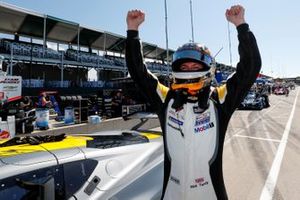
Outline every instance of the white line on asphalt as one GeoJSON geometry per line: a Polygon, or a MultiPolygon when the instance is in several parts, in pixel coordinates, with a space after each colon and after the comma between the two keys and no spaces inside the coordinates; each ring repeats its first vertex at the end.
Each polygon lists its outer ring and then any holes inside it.
{"type": "Polygon", "coordinates": [[[299,91],[298,89],[296,95],[291,113],[285,128],[284,133],[282,137],[281,142],[279,145],[275,158],[272,164],[272,166],[266,181],[262,192],[260,198],[260,200],[272,200],[273,195],[274,193],[274,189],[276,185],[277,180],[281,165],[285,150],[290,130],[295,110],[299,91]]]}
{"type": "Polygon", "coordinates": [[[233,137],[234,139],[234,136],[239,134],[245,131],[246,130],[255,123],[259,120],[262,120],[262,117],[277,107],[277,105],[281,103],[283,101],[279,101],[279,102],[275,104],[275,105],[270,108],[259,117],[257,118],[246,126],[245,125],[244,129],[240,130],[234,134],[234,135],[230,137],[224,142],[224,146],[228,144],[232,139],[233,137]]]}
{"type": "MultiPolygon", "coordinates": [[[[264,137],[268,138],[271,138],[271,134],[270,133],[267,129],[264,122],[262,124],[262,129],[266,136],[264,137]]],[[[275,144],[273,143],[272,143],[269,145],[272,151],[273,155],[271,156],[275,155],[277,148],[275,144]]]]}
{"type": "Polygon", "coordinates": [[[261,140],[273,142],[282,142],[280,140],[267,138],[256,137],[241,135],[234,135],[234,137],[249,138],[250,139],[261,140]]]}
{"type": "Polygon", "coordinates": [[[277,117],[272,116],[272,119],[276,119],[287,118],[289,116],[287,115],[281,115],[279,116],[275,116],[277,117]]]}

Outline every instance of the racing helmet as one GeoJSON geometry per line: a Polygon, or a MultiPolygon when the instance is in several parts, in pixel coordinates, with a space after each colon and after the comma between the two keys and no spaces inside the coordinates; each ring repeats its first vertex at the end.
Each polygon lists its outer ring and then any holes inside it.
{"type": "Polygon", "coordinates": [[[215,63],[214,59],[211,55],[207,47],[198,43],[187,43],[178,48],[173,55],[172,63],[173,79],[173,83],[170,87],[174,90],[182,89],[186,89],[189,94],[194,95],[204,87],[210,86],[213,76],[214,78],[215,67],[215,63]],[[194,62],[199,63],[204,67],[196,71],[191,71],[181,70],[181,65],[187,62],[194,62]]]}

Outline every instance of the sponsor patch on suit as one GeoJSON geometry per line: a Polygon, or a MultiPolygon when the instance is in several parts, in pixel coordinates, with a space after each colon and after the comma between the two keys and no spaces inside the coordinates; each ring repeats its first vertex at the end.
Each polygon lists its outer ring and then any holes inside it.
{"type": "Polygon", "coordinates": [[[183,124],[183,121],[180,120],[175,118],[175,117],[170,116],[168,117],[169,121],[170,121],[180,126],[184,125],[183,124]]]}
{"type": "Polygon", "coordinates": [[[195,133],[200,133],[204,131],[213,127],[214,127],[214,123],[210,121],[210,113],[208,112],[206,113],[204,113],[196,117],[194,130],[195,133]]]}
{"type": "Polygon", "coordinates": [[[204,132],[204,131],[214,127],[214,123],[212,122],[209,123],[202,126],[196,127],[195,126],[194,131],[195,133],[199,133],[204,132]]]}
{"type": "Polygon", "coordinates": [[[204,177],[199,177],[201,178],[196,178],[194,181],[194,183],[190,185],[190,188],[194,189],[192,188],[202,187],[206,185],[208,185],[208,181],[206,181],[204,177]]]}
{"type": "Polygon", "coordinates": [[[201,125],[206,124],[210,122],[210,113],[208,112],[206,113],[204,113],[196,117],[195,124],[196,127],[201,125]]]}

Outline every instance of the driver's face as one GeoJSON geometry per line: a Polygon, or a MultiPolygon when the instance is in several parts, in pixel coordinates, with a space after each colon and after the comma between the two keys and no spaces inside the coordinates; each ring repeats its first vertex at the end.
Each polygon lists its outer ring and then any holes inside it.
{"type": "Polygon", "coordinates": [[[183,71],[195,71],[202,70],[204,67],[202,64],[194,62],[186,62],[184,63],[180,66],[180,70],[183,71]]]}

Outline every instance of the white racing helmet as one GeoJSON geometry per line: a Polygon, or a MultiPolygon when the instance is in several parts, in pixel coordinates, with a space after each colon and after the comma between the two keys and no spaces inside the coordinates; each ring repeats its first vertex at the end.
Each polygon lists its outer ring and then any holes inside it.
{"type": "Polygon", "coordinates": [[[190,95],[195,95],[203,88],[211,85],[211,82],[214,76],[215,68],[215,63],[213,58],[210,54],[208,48],[204,46],[197,43],[187,43],[178,48],[173,55],[172,68],[174,81],[171,87],[174,90],[182,89],[186,89],[190,95]],[[194,62],[199,63],[203,65],[203,69],[195,71],[182,71],[180,68],[182,64],[188,62],[194,62]]]}

